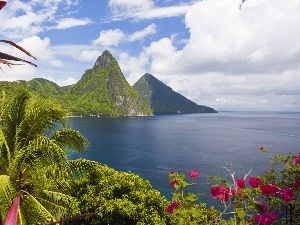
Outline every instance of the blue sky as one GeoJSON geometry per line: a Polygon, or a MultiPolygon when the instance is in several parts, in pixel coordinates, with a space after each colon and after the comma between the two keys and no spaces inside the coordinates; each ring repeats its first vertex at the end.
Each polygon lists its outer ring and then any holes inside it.
{"type": "MultiPolygon", "coordinates": [[[[209,106],[219,110],[253,110],[300,111],[300,0],[245,0],[241,6],[242,0],[96,0],[8,0],[6,5],[0,12],[0,38],[14,41],[30,51],[37,59],[38,68],[27,65],[11,67],[1,66],[0,81],[29,80],[40,76],[63,86],[76,83],[81,77],[86,69],[92,68],[97,58],[105,50],[109,50],[117,60],[126,79],[132,85],[145,73],[150,73],[170,87],[198,104],[209,106]]],[[[17,55],[26,59],[28,58],[5,44],[0,44],[1,51],[17,55]]]]}

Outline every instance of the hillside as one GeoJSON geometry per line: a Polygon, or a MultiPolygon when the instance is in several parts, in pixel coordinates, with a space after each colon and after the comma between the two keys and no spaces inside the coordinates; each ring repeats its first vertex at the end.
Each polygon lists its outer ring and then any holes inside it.
{"type": "Polygon", "coordinates": [[[141,97],[148,105],[152,110],[154,114],[171,113],[169,114],[176,113],[217,113],[214,109],[206,106],[198,105],[180,94],[174,91],[168,86],[154,77],[153,75],[147,73],[141,77],[132,87],[139,93],[141,97]]]}
{"type": "Polygon", "coordinates": [[[169,87],[149,74],[145,74],[132,88],[126,80],[116,60],[109,51],[106,50],[100,55],[91,69],[87,69],[78,82],[72,85],[62,87],[51,81],[41,78],[35,78],[29,81],[21,80],[12,82],[4,81],[0,82],[0,90],[5,92],[7,96],[11,96],[18,90],[22,88],[27,88],[37,99],[47,99],[61,106],[61,108],[67,111],[72,115],[84,115],[119,116],[148,116],[160,113],[206,113],[217,112],[213,109],[205,106],[200,106],[181,95],[175,92],[169,87]]]}
{"type": "Polygon", "coordinates": [[[91,114],[117,116],[145,116],[152,115],[150,108],[146,106],[138,94],[129,84],[126,80],[117,62],[110,52],[106,50],[97,59],[92,69],[86,70],[82,77],[75,85],[71,86],[67,92],[63,96],[65,101],[70,105],[72,112],[79,114],[91,114]]]}

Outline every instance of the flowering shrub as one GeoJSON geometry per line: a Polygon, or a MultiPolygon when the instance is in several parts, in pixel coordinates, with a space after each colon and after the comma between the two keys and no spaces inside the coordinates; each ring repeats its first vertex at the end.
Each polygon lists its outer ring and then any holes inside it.
{"type": "MultiPolygon", "coordinates": [[[[175,171],[171,171],[169,175],[169,183],[170,187],[174,188],[175,190],[172,197],[172,200],[166,208],[166,212],[170,215],[171,219],[171,224],[209,224],[209,222],[214,220],[218,217],[220,213],[213,207],[206,209],[206,203],[197,203],[200,194],[195,194],[191,192],[186,192],[187,188],[196,184],[192,182],[189,183],[186,179],[185,175],[181,173],[176,173],[175,171]]],[[[198,172],[195,170],[189,171],[189,176],[191,181],[195,180],[198,176],[198,172]]]]}
{"type": "MultiPolygon", "coordinates": [[[[218,199],[223,206],[225,210],[218,212],[212,207],[213,213],[210,217],[206,215],[205,220],[199,220],[195,223],[194,219],[208,214],[202,214],[195,206],[199,195],[192,193],[185,193],[184,189],[196,183],[188,183],[185,179],[185,175],[176,173],[173,170],[169,175],[169,185],[175,189],[171,202],[165,211],[172,217],[173,224],[244,224],[259,225],[286,224],[300,224],[300,205],[299,201],[300,187],[300,153],[296,156],[290,153],[288,156],[278,155],[272,155],[272,159],[270,163],[273,167],[269,170],[266,170],[264,175],[248,177],[250,173],[246,174],[242,177],[237,179],[234,177],[235,173],[227,169],[231,176],[232,181],[223,180],[217,176],[211,177],[214,182],[210,189],[210,194],[213,199],[218,199]],[[224,220],[224,215],[232,215],[231,219],[224,220]]],[[[190,178],[194,179],[198,177],[198,172],[194,170],[189,172],[190,178]]],[[[261,151],[268,153],[264,146],[258,146],[261,151]]]]}

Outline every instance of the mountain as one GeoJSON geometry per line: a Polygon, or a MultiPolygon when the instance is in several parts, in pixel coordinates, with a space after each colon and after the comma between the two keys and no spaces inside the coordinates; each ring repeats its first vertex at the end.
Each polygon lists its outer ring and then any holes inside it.
{"type": "Polygon", "coordinates": [[[91,115],[89,114],[108,116],[146,116],[153,115],[151,110],[143,101],[139,95],[129,84],[126,80],[117,62],[110,52],[106,50],[98,58],[92,68],[85,71],[81,78],[76,84],[63,87],[59,86],[53,82],[42,78],[35,78],[27,82],[23,80],[11,82],[6,81],[0,82],[0,91],[5,91],[7,96],[12,96],[19,88],[27,88],[37,99],[46,99],[51,100],[54,104],[58,104],[64,109],[74,115],[91,115]]]}
{"type": "Polygon", "coordinates": [[[147,116],[152,115],[152,111],[143,101],[139,95],[129,84],[126,80],[116,60],[107,49],[99,56],[94,65],[93,68],[86,70],[82,77],[76,84],[71,86],[64,96],[65,101],[70,105],[72,111],[78,114],[86,114],[87,112],[91,114],[117,116],[147,116]]]}
{"type": "Polygon", "coordinates": [[[27,89],[34,95],[39,98],[45,99],[46,98],[57,98],[59,99],[64,92],[64,89],[55,83],[46,79],[40,78],[35,78],[27,82],[27,81],[23,80],[19,80],[11,82],[5,81],[0,82],[0,88],[1,92],[3,90],[9,96],[13,95],[16,91],[23,88],[23,89],[27,89]]]}
{"type": "Polygon", "coordinates": [[[80,80],[75,84],[63,87],[58,86],[56,83],[42,78],[35,78],[29,81],[21,80],[12,82],[4,81],[0,82],[0,94],[3,90],[8,97],[13,95],[17,91],[22,88],[26,88],[38,99],[46,99],[61,107],[72,115],[84,115],[119,116],[147,116],[159,113],[176,113],[217,112],[213,109],[205,106],[200,106],[181,95],[175,92],[169,87],[149,74],[145,74],[132,88],[127,82],[116,60],[109,51],[105,50],[97,59],[93,67],[85,71],[80,80]]]}
{"type": "Polygon", "coordinates": [[[40,96],[41,97],[46,98],[51,96],[52,97],[60,97],[64,92],[62,88],[60,86],[53,82],[46,79],[40,78],[35,78],[27,82],[27,88],[31,91],[39,94],[40,96]]]}
{"type": "Polygon", "coordinates": [[[152,110],[153,114],[161,114],[184,113],[217,113],[217,111],[212,108],[206,106],[198,105],[180,94],[174,91],[168,86],[150,74],[146,73],[133,85],[133,88],[139,93],[141,97],[152,110]]]}

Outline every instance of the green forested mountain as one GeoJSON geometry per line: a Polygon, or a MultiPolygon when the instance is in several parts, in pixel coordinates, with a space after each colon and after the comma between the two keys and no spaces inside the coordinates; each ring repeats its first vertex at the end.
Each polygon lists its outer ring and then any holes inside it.
{"type": "Polygon", "coordinates": [[[206,106],[198,105],[180,94],[174,91],[168,86],[154,77],[153,75],[147,73],[141,77],[132,87],[139,93],[142,98],[148,105],[152,110],[154,114],[169,113],[217,113],[214,109],[206,106]]]}
{"type": "Polygon", "coordinates": [[[126,80],[117,62],[110,52],[106,50],[98,58],[93,68],[86,70],[82,77],[75,85],[71,86],[68,92],[64,96],[65,101],[69,102],[72,110],[78,114],[83,114],[87,111],[92,114],[120,116],[139,116],[152,115],[150,108],[145,104],[138,94],[129,84],[126,80]]]}
{"type": "Polygon", "coordinates": [[[85,71],[81,78],[76,84],[62,87],[51,81],[41,78],[35,78],[29,81],[20,80],[12,82],[4,81],[0,82],[0,92],[4,91],[7,96],[12,96],[18,89],[28,89],[36,99],[47,99],[58,105],[72,115],[84,115],[119,116],[148,116],[154,113],[176,113],[179,111],[182,113],[210,112],[217,112],[210,107],[200,106],[181,95],[175,92],[169,87],[158,80],[149,74],[145,74],[132,88],[127,82],[115,58],[106,50],[98,58],[92,68],[85,71]]]}
{"type": "Polygon", "coordinates": [[[147,116],[152,115],[151,109],[146,105],[135,90],[129,85],[121,71],[117,62],[109,51],[104,51],[102,55],[98,57],[93,68],[86,70],[81,79],[76,84],[64,87],[59,86],[53,82],[40,78],[35,78],[29,81],[0,82],[0,90],[5,92],[10,97],[17,89],[24,88],[29,89],[35,97],[44,99],[45,98],[60,104],[62,108],[68,111],[72,114],[83,115],[87,115],[91,114],[95,115],[114,116],[147,116]]]}

